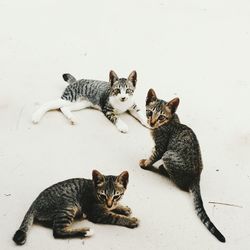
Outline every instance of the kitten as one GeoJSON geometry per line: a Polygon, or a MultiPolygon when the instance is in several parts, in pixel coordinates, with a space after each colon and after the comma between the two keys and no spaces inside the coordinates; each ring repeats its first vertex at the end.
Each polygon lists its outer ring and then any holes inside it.
{"type": "Polygon", "coordinates": [[[13,238],[14,242],[19,245],[23,245],[26,241],[27,233],[34,221],[50,227],[53,229],[53,236],[56,238],[65,238],[84,237],[91,236],[92,232],[89,228],[74,229],[71,227],[75,218],[80,217],[84,217],[94,223],[111,224],[123,226],[130,228],[134,228],[138,226],[138,220],[134,217],[130,217],[131,213],[131,209],[127,206],[123,206],[118,203],[121,199],[127,187],[129,176],[128,172],[126,170],[117,176],[105,176],[96,170],[93,170],[92,175],[92,180],[76,178],[63,181],[56,184],[44,190],[34,201],[26,214],[20,227],[16,232],[13,238]]]}
{"type": "Polygon", "coordinates": [[[33,115],[32,119],[33,123],[38,123],[42,117],[48,110],[59,109],[72,124],[76,124],[76,120],[71,111],[79,110],[90,107],[101,110],[108,119],[114,124],[115,124],[119,131],[124,133],[128,132],[128,126],[120,119],[118,115],[127,111],[145,126],[147,126],[146,119],[137,106],[134,101],[133,95],[136,87],[137,77],[136,71],[132,71],[128,78],[118,78],[115,72],[111,70],[109,76],[109,82],[82,79],[77,81],[71,74],[63,74],[63,79],[69,83],[59,100],[52,101],[41,106],[33,115]]]}
{"type": "Polygon", "coordinates": [[[225,238],[212,223],[204,209],[200,191],[200,175],[203,167],[202,162],[199,144],[195,134],[190,128],[185,125],[180,123],[178,118],[175,113],[180,101],[177,97],[169,102],[158,99],[153,89],[148,90],[146,102],[146,114],[148,123],[152,129],[151,132],[155,145],[152,154],[148,159],[144,159],[140,161],[141,168],[162,174],[168,177],[182,190],[191,192],[194,198],[195,209],[199,218],[211,233],[221,242],[225,242],[225,238]],[[160,159],[163,161],[163,165],[157,168],[152,165],[160,159]]]}

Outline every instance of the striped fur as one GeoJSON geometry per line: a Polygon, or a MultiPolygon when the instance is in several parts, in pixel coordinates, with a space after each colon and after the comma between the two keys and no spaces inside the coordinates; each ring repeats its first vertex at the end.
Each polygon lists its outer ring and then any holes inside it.
{"type": "Polygon", "coordinates": [[[138,226],[138,221],[135,217],[130,217],[131,213],[131,209],[125,206],[120,205],[119,203],[127,187],[129,175],[127,171],[122,172],[119,176],[106,176],[94,169],[92,175],[92,180],[76,178],[60,182],[44,190],[36,199],[32,204],[25,216],[19,228],[16,232],[13,238],[14,242],[19,245],[25,244],[28,231],[34,222],[51,227],[53,230],[53,236],[56,238],[65,238],[86,237],[91,235],[91,230],[87,228],[72,229],[71,225],[76,217],[87,218],[94,223],[111,224],[134,228],[138,226]]]}
{"type": "Polygon", "coordinates": [[[83,79],[81,80],[76,80],[71,74],[63,74],[63,79],[69,84],[64,91],[60,99],[46,103],[39,108],[33,115],[32,120],[35,124],[39,122],[42,117],[48,110],[59,109],[72,124],[77,124],[76,120],[72,113],[74,111],[86,108],[94,108],[102,111],[105,116],[117,127],[120,132],[126,133],[128,129],[127,125],[119,118],[119,114],[123,113],[127,111],[144,125],[147,126],[146,119],[137,106],[134,101],[133,95],[136,87],[137,77],[136,71],[132,71],[128,78],[119,78],[114,71],[110,71],[109,82],[83,79]]]}
{"type": "Polygon", "coordinates": [[[195,208],[198,216],[209,231],[221,242],[225,242],[225,238],[214,225],[209,218],[204,209],[199,186],[200,177],[203,167],[199,144],[195,134],[190,128],[185,125],[180,123],[179,119],[175,112],[179,104],[179,100],[177,97],[169,102],[158,99],[154,91],[150,89],[147,96],[146,105],[148,123],[152,128],[151,133],[155,143],[155,146],[149,159],[144,159],[140,161],[140,165],[143,169],[148,170],[167,176],[180,188],[185,191],[191,192],[193,196],[195,208]],[[159,168],[157,168],[152,165],[160,159],[164,162],[159,168]]]}

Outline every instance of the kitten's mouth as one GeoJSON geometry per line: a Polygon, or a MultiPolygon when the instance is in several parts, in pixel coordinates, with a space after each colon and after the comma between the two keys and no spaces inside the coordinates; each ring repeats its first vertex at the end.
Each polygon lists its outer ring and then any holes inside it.
{"type": "Polygon", "coordinates": [[[113,205],[111,206],[106,205],[106,206],[108,210],[112,210],[115,209],[116,206],[113,205]]]}

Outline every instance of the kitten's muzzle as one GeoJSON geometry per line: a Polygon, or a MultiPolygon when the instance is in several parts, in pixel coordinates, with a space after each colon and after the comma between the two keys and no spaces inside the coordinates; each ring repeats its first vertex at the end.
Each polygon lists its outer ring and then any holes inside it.
{"type": "Polygon", "coordinates": [[[111,198],[107,200],[106,203],[107,207],[110,208],[113,206],[113,199],[111,198]]]}
{"type": "Polygon", "coordinates": [[[124,97],[120,98],[120,101],[123,102],[127,100],[127,97],[124,97]]]}

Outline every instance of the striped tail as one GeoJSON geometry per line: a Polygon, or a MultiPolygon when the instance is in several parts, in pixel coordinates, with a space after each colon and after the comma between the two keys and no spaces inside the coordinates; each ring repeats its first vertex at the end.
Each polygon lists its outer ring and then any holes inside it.
{"type": "Polygon", "coordinates": [[[32,226],[34,219],[34,210],[32,205],[29,210],[27,212],[23,220],[21,225],[14,235],[13,237],[13,241],[18,245],[22,245],[25,244],[27,236],[27,233],[31,226],[32,226]]]}
{"type": "Polygon", "coordinates": [[[74,77],[70,74],[68,73],[66,73],[62,75],[63,79],[70,84],[71,84],[77,81],[75,77],[74,77]]]}
{"type": "Polygon", "coordinates": [[[202,222],[206,227],[219,241],[224,242],[226,241],[225,238],[215,226],[211,221],[206,212],[203,206],[203,204],[200,191],[200,187],[198,183],[196,184],[195,184],[190,188],[190,192],[193,194],[195,209],[198,216],[202,222]]]}

